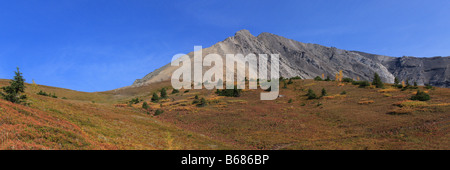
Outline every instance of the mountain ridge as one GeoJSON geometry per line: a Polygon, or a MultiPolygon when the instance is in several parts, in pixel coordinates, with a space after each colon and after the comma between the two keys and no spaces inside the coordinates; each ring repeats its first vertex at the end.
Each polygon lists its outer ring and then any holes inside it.
{"type": "MultiPolygon", "coordinates": [[[[343,71],[345,77],[349,77],[355,79],[358,77],[363,80],[372,80],[373,74],[377,72],[385,83],[393,83],[395,77],[402,81],[417,82],[418,85],[428,84],[441,87],[450,87],[450,57],[394,57],[357,51],[351,51],[309,43],[304,43],[267,32],[263,32],[257,36],[252,35],[249,31],[244,29],[237,32],[232,36],[209,47],[203,49],[203,57],[211,53],[216,53],[224,57],[227,54],[234,54],[241,53],[245,55],[250,53],[261,54],[280,54],[280,76],[287,77],[299,76],[303,78],[310,79],[323,74],[332,78],[339,70],[343,71]]],[[[171,74],[178,67],[172,67],[170,63],[148,74],[141,79],[137,79],[130,87],[136,87],[157,82],[168,80],[171,78],[171,74]]],[[[187,54],[192,60],[193,52],[187,54]]]]}

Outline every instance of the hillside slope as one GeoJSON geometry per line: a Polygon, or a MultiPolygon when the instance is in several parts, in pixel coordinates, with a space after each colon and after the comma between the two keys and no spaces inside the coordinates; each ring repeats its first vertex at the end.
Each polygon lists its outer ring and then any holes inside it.
{"type": "MultiPolygon", "coordinates": [[[[450,149],[450,89],[435,87],[431,89],[420,86],[415,89],[400,90],[386,83],[386,89],[379,89],[372,87],[360,88],[356,85],[332,81],[292,80],[291,84],[284,85],[282,80],[279,99],[271,101],[262,101],[258,99],[262,89],[243,90],[240,97],[230,97],[220,96],[213,90],[182,90],[174,93],[168,80],[150,85],[99,93],[86,93],[39,85],[27,85],[28,106],[18,105],[0,99],[0,149],[7,149],[265,149],[272,150],[289,149],[450,149]],[[418,90],[424,91],[432,97],[430,101],[410,101],[409,99],[418,90]],[[158,94],[165,87],[169,96],[154,102],[151,101],[153,91],[158,94]],[[309,100],[306,95],[308,89],[312,89],[319,97],[323,88],[328,92],[326,96],[309,100]],[[57,94],[58,98],[36,95],[39,90],[57,94]],[[138,104],[127,104],[133,98],[138,98],[138,104]],[[143,101],[150,105],[148,111],[142,108],[143,101]],[[198,104],[203,97],[205,102],[204,107],[198,104]]],[[[0,86],[6,85],[7,81],[0,81],[0,86]]]]}
{"type": "MultiPolygon", "coordinates": [[[[27,83],[26,93],[29,98],[27,101],[30,106],[25,106],[11,103],[0,99],[0,149],[159,149],[227,149],[229,147],[219,142],[212,140],[207,137],[178,128],[168,123],[162,122],[156,119],[151,115],[139,108],[117,107],[114,95],[107,93],[87,93],[52,87],[38,85],[34,86],[27,83]],[[57,95],[58,98],[37,95],[36,92],[40,90],[57,95]]],[[[6,80],[0,80],[0,86],[8,85],[6,80]]]]}

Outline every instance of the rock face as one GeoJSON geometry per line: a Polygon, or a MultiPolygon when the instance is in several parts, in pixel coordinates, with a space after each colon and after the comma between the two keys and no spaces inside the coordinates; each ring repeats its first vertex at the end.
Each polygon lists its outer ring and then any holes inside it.
{"type": "MultiPolygon", "coordinates": [[[[287,77],[292,77],[299,76],[306,79],[311,79],[317,76],[324,74],[332,79],[334,79],[336,73],[342,70],[345,77],[356,79],[358,77],[362,80],[372,81],[374,73],[378,73],[384,82],[393,83],[395,76],[400,80],[409,80],[411,84],[416,81],[419,85],[428,84],[443,87],[450,87],[450,57],[417,58],[415,57],[391,57],[387,56],[370,54],[362,52],[341,50],[333,47],[327,47],[315,44],[303,43],[272,34],[268,33],[262,33],[256,37],[251,34],[248,30],[240,30],[234,36],[228,38],[208,48],[203,49],[203,57],[211,53],[215,53],[221,55],[225,65],[225,54],[242,54],[246,55],[250,53],[259,54],[280,54],[280,76],[287,77]]],[[[172,74],[177,68],[170,65],[169,64],[154,71],[142,78],[135,81],[132,86],[140,86],[170,79],[172,74]]],[[[193,52],[187,54],[192,60],[193,52]]]]}

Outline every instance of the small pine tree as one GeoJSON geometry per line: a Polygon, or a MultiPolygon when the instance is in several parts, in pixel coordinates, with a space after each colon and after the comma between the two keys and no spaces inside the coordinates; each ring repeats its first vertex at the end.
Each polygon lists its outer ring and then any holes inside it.
{"type": "Polygon", "coordinates": [[[415,83],[414,81],[414,87],[417,87],[418,86],[416,81],[415,83]]]}
{"type": "Polygon", "coordinates": [[[284,83],[283,88],[286,89],[287,89],[287,84],[284,80],[283,83],[284,83]]]}
{"type": "Polygon", "coordinates": [[[151,99],[151,101],[155,103],[159,101],[159,97],[158,96],[156,93],[153,93],[153,95],[151,99]]]}
{"type": "Polygon", "coordinates": [[[25,95],[21,95],[21,93],[24,93],[25,88],[24,81],[25,83],[25,79],[23,77],[21,72],[20,72],[18,67],[17,66],[17,70],[15,73],[14,79],[11,81],[9,86],[7,86],[0,88],[6,93],[0,92],[0,94],[3,99],[9,101],[13,103],[25,103],[25,101],[27,98],[27,96],[25,95]]]}
{"type": "Polygon", "coordinates": [[[163,99],[167,98],[167,93],[165,88],[162,88],[160,94],[161,98],[163,99]]]}
{"type": "Polygon", "coordinates": [[[196,94],[194,99],[199,99],[198,94],[197,96],[196,94]]]}
{"type": "Polygon", "coordinates": [[[378,88],[384,88],[384,85],[382,81],[381,80],[380,76],[376,73],[374,73],[374,79],[372,83],[372,85],[375,85],[377,89],[378,88]]]}
{"type": "Polygon", "coordinates": [[[306,99],[316,99],[317,97],[313,90],[312,89],[308,89],[308,92],[306,96],[309,97],[306,99]]]}
{"type": "Polygon", "coordinates": [[[132,99],[128,102],[132,104],[136,104],[140,102],[139,98],[137,97],[132,99]]]}
{"type": "Polygon", "coordinates": [[[201,98],[200,102],[198,106],[201,107],[203,107],[207,105],[207,102],[205,98],[201,98]]]}
{"type": "Polygon", "coordinates": [[[322,97],[323,96],[327,96],[327,93],[324,87],[321,92],[322,97]]]}
{"type": "Polygon", "coordinates": [[[147,102],[143,102],[142,107],[143,109],[148,110],[149,108],[149,106],[147,102]]]}
{"type": "Polygon", "coordinates": [[[394,85],[397,86],[399,85],[399,81],[396,76],[394,79],[394,85]]]}
{"type": "Polygon", "coordinates": [[[156,110],[154,115],[157,116],[163,113],[165,111],[158,109],[156,110]]]}

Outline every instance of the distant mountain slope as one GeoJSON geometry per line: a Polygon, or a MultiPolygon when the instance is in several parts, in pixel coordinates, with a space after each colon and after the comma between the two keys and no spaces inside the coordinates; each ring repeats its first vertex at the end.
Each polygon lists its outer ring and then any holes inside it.
{"type": "MultiPolygon", "coordinates": [[[[280,54],[280,75],[284,77],[290,77],[299,76],[303,78],[310,79],[323,74],[332,78],[339,70],[343,70],[344,76],[356,79],[358,77],[363,80],[371,80],[375,72],[379,74],[384,82],[393,83],[394,77],[398,78],[405,81],[409,79],[411,83],[415,81],[420,85],[427,84],[443,87],[450,87],[450,57],[417,58],[415,57],[393,57],[370,54],[362,52],[341,50],[333,47],[327,47],[315,44],[303,43],[272,34],[268,33],[262,33],[256,37],[251,34],[248,30],[240,30],[234,36],[228,38],[208,48],[203,49],[203,56],[212,53],[216,53],[225,57],[225,54],[234,54],[241,53],[246,55],[250,53],[261,54],[280,54]]],[[[151,83],[169,80],[173,72],[178,67],[173,67],[169,64],[154,71],[142,78],[135,81],[132,86],[140,86],[151,83]]],[[[193,52],[187,54],[192,58],[193,52]]]]}

